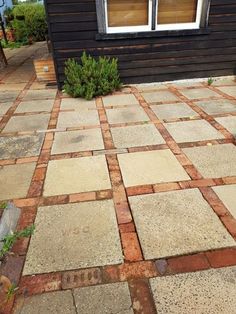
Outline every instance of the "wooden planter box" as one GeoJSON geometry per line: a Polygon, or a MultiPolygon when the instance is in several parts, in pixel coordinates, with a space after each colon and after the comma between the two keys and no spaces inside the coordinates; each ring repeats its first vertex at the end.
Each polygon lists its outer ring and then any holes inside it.
{"type": "Polygon", "coordinates": [[[37,78],[38,81],[56,81],[55,71],[54,64],[52,57],[50,54],[48,54],[38,59],[35,59],[34,61],[34,65],[37,78]]]}

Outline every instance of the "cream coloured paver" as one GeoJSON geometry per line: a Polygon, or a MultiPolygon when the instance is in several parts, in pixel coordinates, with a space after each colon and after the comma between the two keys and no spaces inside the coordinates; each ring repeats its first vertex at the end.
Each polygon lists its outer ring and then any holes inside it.
{"type": "Polygon", "coordinates": [[[13,116],[9,121],[3,131],[3,133],[13,132],[32,131],[47,129],[50,117],[50,114],[38,114],[27,116],[13,116]]]}
{"type": "Polygon", "coordinates": [[[74,294],[75,302],[77,309],[78,313],[83,314],[90,314],[94,313],[99,314],[111,314],[115,313],[126,314],[130,314],[134,313],[132,309],[132,304],[130,296],[129,288],[127,282],[120,282],[116,283],[94,286],[90,287],[85,287],[74,290],[74,294]]]}
{"type": "Polygon", "coordinates": [[[42,90],[30,90],[28,91],[23,99],[24,100],[32,100],[36,99],[37,100],[44,99],[48,99],[55,98],[57,91],[56,89],[44,89],[42,90]]]}
{"type": "Polygon", "coordinates": [[[223,77],[217,79],[213,79],[213,81],[212,85],[215,86],[233,85],[236,85],[236,83],[235,79],[231,78],[223,77]]]}
{"type": "Polygon", "coordinates": [[[183,314],[195,313],[224,314],[236,314],[236,308],[235,304],[236,288],[235,282],[236,272],[236,266],[231,267],[206,270],[192,273],[180,274],[173,276],[158,277],[150,279],[151,286],[156,306],[157,313],[164,314],[168,313],[183,314]]]}
{"type": "Polygon", "coordinates": [[[85,99],[79,98],[64,98],[66,99],[62,99],[60,109],[63,110],[72,110],[79,111],[85,109],[85,110],[90,109],[96,109],[96,104],[95,100],[91,100],[89,101],[85,99]]]}
{"type": "Polygon", "coordinates": [[[44,196],[46,196],[84,192],[102,190],[111,188],[111,186],[107,166],[105,156],[91,156],[93,157],[88,157],[67,159],[50,161],[48,167],[44,188],[44,196]]]}
{"type": "Polygon", "coordinates": [[[215,92],[207,88],[196,88],[192,89],[189,89],[181,90],[181,93],[185,96],[190,99],[196,99],[212,97],[222,97],[222,96],[215,92]]]}
{"type": "Polygon", "coordinates": [[[126,107],[128,108],[124,108],[106,109],[106,112],[109,124],[129,123],[130,122],[140,122],[149,121],[149,119],[147,115],[142,108],[138,107],[126,107]]]}
{"type": "Polygon", "coordinates": [[[60,112],[59,115],[57,126],[59,128],[63,128],[76,127],[92,125],[99,125],[99,119],[97,111],[93,110],[80,110],[82,111],[66,112],[60,112]]]}
{"type": "Polygon", "coordinates": [[[146,92],[142,93],[142,95],[146,101],[146,102],[151,103],[158,103],[165,102],[178,101],[180,100],[176,95],[171,92],[167,90],[168,91],[164,91],[146,92]]]}
{"type": "Polygon", "coordinates": [[[186,104],[182,103],[177,103],[179,104],[173,104],[157,105],[151,106],[151,108],[157,116],[158,118],[163,119],[172,119],[176,118],[193,117],[197,116],[199,115],[186,104]]]}
{"type": "Polygon", "coordinates": [[[24,270],[24,274],[33,274],[82,268],[122,263],[123,261],[118,229],[113,201],[111,200],[105,200],[103,201],[85,202],[72,204],[48,206],[48,207],[39,207],[35,222],[36,231],[32,237],[26,259],[24,270]]]}
{"type": "Polygon", "coordinates": [[[55,134],[55,136],[52,149],[52,154],[56,154],[72,152],[86,151],[91,150],[95,150],[104,149],[104,145],[101,130],[99,129],[89,129],[87,130],[71,131],[63,132],[59,132],[55,134]]]}
{"type": "Polygon", "coordinates": [[[129,126],[123,127],[119,127],[111,128],[111,131],[114,143],[116,148],[125,148],[143,146],[150,145],[165,144],[164,140],[155,126],[150,124],[151,125],[147,124],[145,125],[129,126]]]}
{"type": "Polygon", "coordinates": [[[30,135],[11,137],[0,137],[0,159],[12,159],[24,157],[28,157],[35,156],[39,155],[42,145],[44,137],[44,134],[38,134],[36,135],[30,135]]]}
{"type": "Polygon", "coordinates": [[[49,99],[51,100],[40,100],[24,101],[19,104],[15,112],[17,113],[32,112],[40,112],[45,111],[49,112],[52,110],[53,104],[53,99],[49,99]]]}
{"type": "Polygon", "coordinates": [[[106,96],[101,99],[103,99],[103,103],[105,107],[110,106],[130,105],[138,105],[139,103],[135,96],[132,94],[124,94],[122,95],[112,95],[106,96]]]}
{"type": "Polygon", "coordinates": [[[133,186],[148,184],[155,184],[155,183],[185,180],[189,180],[189,177],[170,150],[161,150],[159,151],[138,152],[136,153],[122,154],[118,155],[118,158],[121,169],[123,179],[126,187],[133,186]]]}
{"type": "Polygon", "coordinates": [[[13,91],[11,90],[9,91],[0,91],[1,95],[1,99],[0,99],[2,103],[7,102],[14,101],[16,99],[20,92],[18,91],[13,90],[13,91]]]}
{"type": "Polygon", "coordinates": [[[6,84],[0,84],[0,93],[2,93],[2,91],[18,91],[23,90],[26,85],[26,83],[8,83],[6,84]]]}
{"type": "Polygon", "coordinates": [[[76,314],[76,310],[73,301],[73,296],[71,291],[59,291],[55,292],[45,293],[38,295],[31,296],[26,298],[25,296],[23,306],[16,307],[14,314],[41,314],[45,314],[49,313],[54,314],[76,314]]]}
{"type": "Polygon", "coordinates": [[[178,122],[168,123],[164,124],[169,133],[171,134],[175,141],[179,143],[186,142],[202,141],[209,140],[220,139],[224,138],[224,135],[222,134],[209,124],[207,121],[203,120],[196,120],[194,121],[188,121],[178,122]]]}
{"type": "Polygon", "coordinates": [[[235,112],[236,110],[236,102],[225,99],[220,99],[222,100],[217,100],[199,101],[195,102],[195,104],[205,111],[207,114],[211,115],[218,114],[222,114],[230,112],[235,112]]]}
{"type": "Polygon", "coordinates": [[[129,200],[134,218],[135,223],[141,244],[145,259],[161,258],[170,256],[179,255],[201,251],[231,246],[234,246],[236,243],[224,227],[217,216],[209,205],[204,199],[198,189],[188,189],[190,190],[175,191],[146,195],[130,197],[129,200]]]}
{"type": "Polygon", "coordinates": [[[12,105],[12,102],[7,102],[5,103],[0,103],[0,116],[6,114],[6,113],[12,105]]]}
{"type": "Polygon", "coordinates": [[[226,185],[222,186],[212,187],[215,192],[227,208],[234,217],[236,220],[236,184],[231,184],[233,185],[226,185]]]}
{"type": "Polygon", "coordinates": [[[236,98],[236,85],[234,86],[229,86],[221,87],[217,87],[217,89],[218,89],[226,94],[228,94],[228,95],[236,98]]]}
{"type": "Polygon", "coordinates": [[[217,178],[229,176],[236,176],[236,147],[232,144],[220,144],[222,145],[205,146],[188,148],[184,148],[183,151],[196,167],[205,178],[217,178]]]}
{"type": "Polygon", "coordinates": [[[218,122],[224,127],[231,133],[232,133],[235,138],[236,136],[236,116],[229,116],[225,117],[216,118],[214,119],[218,122]]]}
{"type": "Polygon", "coordinates": [[[5,200],[9,199],[22,198],[27,196],[27,194],[31,181],[34,171],[36,164],[36,163],[32,162],[34,163],[17,164],[0,167],[0,200],[5,200]]]}

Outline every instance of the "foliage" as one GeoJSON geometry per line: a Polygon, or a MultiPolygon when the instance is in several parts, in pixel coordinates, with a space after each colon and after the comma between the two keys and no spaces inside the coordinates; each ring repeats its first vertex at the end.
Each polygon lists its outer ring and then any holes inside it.
{"type": "Polygon", "coordinates": [[[12,49],[19,48],[22,46],[27,44],[26,40],[24,43],[24,41],[20,42],[14,42],[8,41],[8,43],[5,42],[5,40],[1,40],[1,44],[3,48],[8,48],[12,49]]]}
{"type": "Polygon", "coordinates": [[[1,202],[0,205],[0,209],[5,209],[7,207],[7,203],[5,202],[1,202]]]}
{"type": "Polygon", "coordinates": [[[18,288],[16,284],[14,283],[13,282],[9,288],[8,287],[7,294],[7,300],[10,300],[13,296],[18,288]]]}
{"type": "Polygon", "coordinates": [[[115,90],[120,89],[122,85],[119,76],[117,65],[117,59],[114,58],[112,59],[105,57],[99,57],[98,61],[92,57],[84,52],[81,58],[81,64],[77,63],[74,59],[70,59],[66,61],[65,66],[65,73],[66,79],[64,84],[64,88],[65,92],[74,97],[82,97],[88,100],[92,99],[95,96],[106,95],[110,93],[115,90]]]}
{"type": "Polygon", "coordinates": [[[36,226],[32,225],[30,226],[25,228],[25,229],[18,231],[15,232],[7,235],[0,241],[3,242],[3,246],[1,250],[0,251],[0,258],[2,258],[11,248],[16,241],[17,240],[21,238],[28,237],[32,235],[34,233],[35,227],[36,226]]]}
{"type": "Polygon", "coordinates": [[[214,82],[213,78],[208,78],[208,81],[207,82],[209,86],[212,85],[213,81],[214,82]]]}

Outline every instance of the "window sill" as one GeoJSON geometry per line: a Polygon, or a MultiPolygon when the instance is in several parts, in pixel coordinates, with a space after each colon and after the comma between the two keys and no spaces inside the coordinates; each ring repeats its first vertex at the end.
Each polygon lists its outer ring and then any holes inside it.
{"type": "Polygon", "coordinates": [[[150,31],[142,32],[122,33],[100,33],[96,34],[96,40],[113,40],[126,39],[147,38],[169,37],[172,36],[172,37],[177,36],[183,36],[202,35],[206,35],[210,33],[210,29],[208,28],[202,28],[198,29],[180,30],[160,31],[150,31]]]}

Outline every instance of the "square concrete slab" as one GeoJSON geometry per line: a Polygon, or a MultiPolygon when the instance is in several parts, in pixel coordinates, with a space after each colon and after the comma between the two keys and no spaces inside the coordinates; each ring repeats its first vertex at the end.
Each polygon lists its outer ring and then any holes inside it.
{"type": "Polygon", "coordinates": [[[234,246],[236,243],[224,227],[208,203],[207,203],[198,189],[191,189],[187,190],[177,191],[130,197],[129,200],[138,234],[141,244],[145,259],[149,259],[160,258],[184,254],[230,246],[234,246]]]}
{"type": "Polygon", "coordinates": [[[17,113],[32,112],[40,112],[45,111],[49,112],[52,110],[53,106],[53,100],[34,100],[30,101],[24,101],[19,104],[15,112],[17,113]]]}
{"type": "Polygon", "coordinates": [[[193,89],[189,89],[181,90],[181,93],[185,96],[190,99],[196,99],[212,97],[222,97],[219,94],[207,88],[195,88],[193,89]]]}
{"type": "Polygon", "coordinates": [[[168,313],[181,314],[197,313],[226,314],[230,313],[235,314],[236,312],[235,302],[236,288],[235,281],[236,271],[236,267],[236,266],[219,269],[214,269],[203,271],[172,276],[159,277],[150,279],[151,286],[156,306],[157,313],[164,314],[168,313]]]}
{"type": "Polygon", "coordinates": [[[42,207],[38,209],[35,224],[36,230],[31,239],[24,269],[24,275],[40,273],[44,273],[105,265],[122,263],[123,261],[118,229],[113,201],[111,200],[104,201],[84,202],[80,203],[42,207]]]}
{"type": "Polygon", "coordinates": [[[214,79],[214,80],[212,84],[213,86],[217,86],[232,85],[236,85],[236,83],[235,78],[220,77],[222,78],[214,79]]]}
{"type": "Polygon", "coordinates": [[[8,102],[12,101],[13,102],[17,97],[20,93],[20,91],[14,91],[10,90],[12,91],[1,91],[1,102],[8,102]]]}
{"type": "Polygon", "coordinates": [[[137,107],[122,108],[110,109],[106,109],[107,119],[108,117],[108,122],[111,124],[116,124],[123,123],[136,122],[149,121],[149,119],[143,109],[137,106],[137,107]]]}
{"type": "Polygon", "coordinates": [[[228,130],[236,139],[236,116],[226,116],[228,117],[224,117],[216,118],[215,120],[228,130]]]}
{"type": "Polygon", "coordinates": [[[187,148],[183,149],[183,151],[196,167],[205,178],[217,178],[229,176],[236,176],[236,147],[232,144],[223,144],[221,145],[206,146],[187,148]]]}
{"type": "Polygon", "coordinates": [[[231,184],[233,185],[226,185],[222,186],[212,187],[215,192],[227,208],[234,217],[236,220],[236,196],[235,198],[236,192],[236,184],[231,184]]]}
{"type": "Polygon", "coordinates": [[[224,138],[223,134],[222,134],[209,124],[207,121],[203,120],[195,120],[193,121],[188,121],[178,122],[168,123],[164,124],[169,133],[171,134],[175,141],[179,143],[188,142],[202,141],[209,140],[220,139],[224,138]]]}
{"type": "Polygon", "coordinates": [[[182,103],[178,103],[180,104],[173,104],[157,105],[151,106],[151,108],[160,120],[161,119],[172,119],[177,118],[192,117],[197,116],[199,115],[186,104],[182,103]]]}
{"type": "Polygon", "coordinates": [[[82,111],[66,112],[60,112],[59,115],[57,126],[59,128],[63,128],[76,127],[92,125],[99,125],[99,119],[97,111],[93,110],[80,110],[82,111]]]}
{"type": "Polygon", "coordinates": [[[106,96],[101,99],[103,99],[103,103],[105,107],[110,106],[130,105],[134,105],[139,104],[138,100],[136,98],[133,94],[124,94],[120,95],[112,95],[106,96]]]}
{"type": "Polygon", "coordinates": [[[71,291],[59,291],[55,292],[45,293],[29,297],[24,297],[24,302],[22,308],[16,306],[16,311],[13,312],[16,314],[34,314],[32,313],[43,314],[49,313],[54,314],[76,314],[76,310],[74,306],[73,297],[71,291]]]}
{"type": "Polygon", "coordinates": [[[19,164],[4,166],[0,168],[0,187],[1,185],[0,194],[0,200],[5,200],[26,197],[31,181],[34,171],[36,164],[37,163],[27,163],[23,164],[19,164]]]}
{"type": "Polygon", "coordinates": [[[111,131],[114,143],[116,148],[123,148],[136,147],[150,145],[165,144],[164,140],[155,126],[150,124],[151,125],[145,124],[147,125],[128,126],[124,127],[111,128],[111,131]]]}
{"type": "Polygon", "coordinates": [[[31,131],[43,130],[47,129],[50,117],[50,114],[36,114],[34,115],[18,116],[14,116],[10,119],[5,128],[4,128],[2,133],[14,132],[31,131]]]}
{"type": "Polygon", "coordinates": [[[45,89],[43,90],[30,90],[28,91],[23,99],[24,100],[28,100],[39,99],[37,100],[44,99],[48,99],[55,98],[57,91],[56,89],[45,89]]]}
{"type": "Polygon", "coordinates": [[[28,135],[16,137],[0,137],[0,159],[12,159],[24,157],[28,157],[35,156],[39,155],[41,147],[43,142],[44,136],[44,134],[40,134],[36,135],[28,136],[28,135]]]}
{"type": "Polygon", "coordinates": [[[129,289],[127,282],[119,282],[121,283],[116,283],[96,286],[79,288],[74,290],[74,294],[75,302],[77,309],[78,313],[83,314],[90,314],[94,313],[99,314],[110,314],[114,313],[127,314],[133,314],[132,305],[129,289]]]}
{"type": "Polygon", "coordinates": [[[163,182],[168,182],[184,180],[188,180],[189,177],[170,150],[161,150],[159,151],[137,152],[138,153],[121,154],[117,156],[119,161],[124,182],[126,187],[133,186],[148,184],[153,184],[163,182]]]}
{"type": "Polygon", "coordinates": [[[91,100],[89,101],[85,99],[79,98],[64,98],[66,99],[62,99],[60,109],[63,110],[72,110],[79,111],[85,109],[85,110],[90,109],[96,109],[96,104],[95,100],[91,100]]]}
{"type": "Polygon", "coordinates": [[[90,157],[75,158],[67,159],[50,161],[48,166],[44,188],[44,195],[48,196],[64,194],[69,194],[83,192],[102,190],[111,188],[111,186],[105,156],[94,156],[90,157]]]}
{"type": "Polygon", "coordinates": [[[236,97],[236,85],[234,86],[228,86],[222,87],[218,87],[216,88],[223,92],[231,96],[236,97]]]}
{"type": "Polygon", "coordinates": [[[53,145],[52,150],[52,154],[58,154],[63,153],[83,151],[94,150],[104,149],[102,134],[100,129],[90,129],[86,130],[72,131],[63,132],[59,132],[55,134],[54,142],[53,145]]]}
{"type": "Polygon", "coordinates": [[[217,100],[201,101],[197,101],[195,104],[205,111],[207,114],[211,115],[218,114],[222,114],[230,112],[235,112],[236,110],[236,102],[231,101],[226,99],[220,99],[222,100],[217,100]]]}
{"type": "Polygon", "coordinates": [[[150,92],[146,92],[142,93],[142,95],[146,101],[146,102],[151,103],[160,103],[165,102],[178,101],[180,100],[176,95],[171,92],[167,90],[168,91],[162,91],[150,92]]]}
{"type": "Polygon", "coordinates": [[[12,105],[12,102],[8,102],[4,103],[0,103],[0,115],[2,115],[6,114],[6,113],[12,105]]]}

